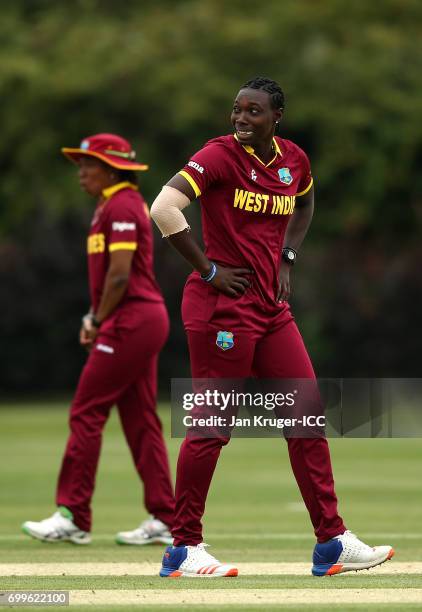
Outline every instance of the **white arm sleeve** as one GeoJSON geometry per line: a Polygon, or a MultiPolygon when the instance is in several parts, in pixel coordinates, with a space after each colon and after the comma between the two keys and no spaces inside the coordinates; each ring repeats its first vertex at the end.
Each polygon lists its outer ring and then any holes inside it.
{"type": "Polygon", "coordinates": [[[189,198],[179,190],[169,186],[164,186],[152,204],[150,211],[151,216],[162,233],[164,238],[190,227],[187,222],[185,217],[181,211],[190,204],[189,198]]]}

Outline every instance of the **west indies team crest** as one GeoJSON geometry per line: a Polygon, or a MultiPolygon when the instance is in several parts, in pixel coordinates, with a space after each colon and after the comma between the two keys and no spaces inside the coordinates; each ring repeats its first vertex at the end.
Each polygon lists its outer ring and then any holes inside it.
{"type": "Polygon", "coordinates": [[[289,185],[293,182],[293,178],[288,167],[284,167],[278,170],[278,172],[280,181],[284,184],[289,185]]]}
{"type": "Polygon", "coordinates": [[[216,343],[218,347],[225,351],[226,350],[233,348],[234,344],[234,336],[232,332],[226,331],[218,331],[217,334],[217,338],[216,343]]]}

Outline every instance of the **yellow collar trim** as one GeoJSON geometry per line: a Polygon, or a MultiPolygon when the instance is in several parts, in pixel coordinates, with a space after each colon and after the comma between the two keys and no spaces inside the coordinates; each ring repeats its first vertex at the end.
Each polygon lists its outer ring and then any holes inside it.
{"type": "MultiPolygon", "coordinates": [[[[266,167],[270,166],[276,159],[278,155],[282,156],[282,153],[280,147],[274,137],[272,141],[272,142],[274,149],[276,153],[274,157],[266,164],[255,154],[254,149],[252,146],[246,145],[241,145],[245,150],[247,152],[252,156],[256,158],[260,163],[266,167]]],[[[234,134],[234,138],[239,142],[238,138],[236,134],[234,134]]]]}
{"type": "Polygon", "coordinates": [[[282,156],[282,152],[275,138],[273,138],[273,143],[276,153],[280,154],[280,156],[282,156]]]}
{"type": "Polygon", "coordinates": [[[131,183],[128,181],[124,181],[111,186],[107,188],[103,189],[102,194],[105,199],[109,199],[110,198],[116,193],[121,190],[125,188],[129,188],[134,190],[138,190],[138,188],[135,184],[131,183]]]}

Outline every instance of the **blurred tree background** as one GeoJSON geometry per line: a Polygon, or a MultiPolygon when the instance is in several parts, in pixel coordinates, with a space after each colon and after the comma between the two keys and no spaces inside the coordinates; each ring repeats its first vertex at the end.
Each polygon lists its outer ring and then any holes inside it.
{"type": "MultiPolygon", "coordinates": [[[[1,170],[0,195],[0,278],[2,315],[0,319],[0,388],[4,394],[69,391],[74,385],[85,357],[77,342],[80,318],[89,305],[86,281],[85,238],[94,203],[79,190],[75,169],[60,155],[60,146],[76,146],[84,136],[100,131],[117,132],[131,140],[140,159],[149,163],[151,171],[141,175],[141,189],[150,204],[162,186],[207,139],[230,131],[229,118],[232,101],[242,83],[258,74],[279,80],[288,100],[280,134],[297,142],[311,157],[316,188],[316,215],[293,275],[293,309],[320,376],[420,376],[419,350],[422,332],[418,317],[422,302],[421,255],[422,67],[420,46],[422,5],[418,0],[384,0],[372,3],[365,0],[266,0],[265,4],[244,0],[72,0],[3,0],[0,24],[1,170]]],[[[180,317],[181,292],[189,269],[156,232],[156,272],[166,298],[172,321],[171,337],[161,359],[161,392],[168,390],[170,377],[188,375],[188,355],[180,317]]],[[[194,204],[188,214],[198,229],[198,207],[194,204]]]]}

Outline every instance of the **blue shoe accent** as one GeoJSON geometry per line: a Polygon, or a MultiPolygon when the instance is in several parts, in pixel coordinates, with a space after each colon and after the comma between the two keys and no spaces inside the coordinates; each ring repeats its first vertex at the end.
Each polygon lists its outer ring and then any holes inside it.
{"type": "Polygon", "coordinates": [[[165,551],[162,563],[162,567],[159,573],[160,577],[169,577],[173,572],[178,570],[180,566],[184,561],[187,557],[188,552],[186,546],[172,547],[174,546],[168,546],[165,551]]]}
{"type": "Polygon", "coordinates": [[[315,576],[325,576],[331,567],[336,564],[343,550],[343,546],[340,540],[334,538],[324,543],[316,543],[313,554],[313,561],[312,574],[315,576]]]}

